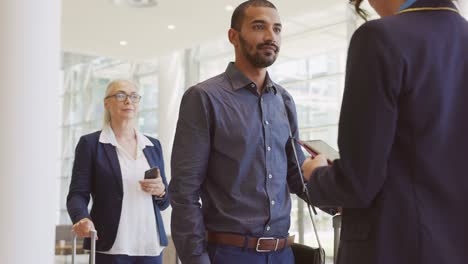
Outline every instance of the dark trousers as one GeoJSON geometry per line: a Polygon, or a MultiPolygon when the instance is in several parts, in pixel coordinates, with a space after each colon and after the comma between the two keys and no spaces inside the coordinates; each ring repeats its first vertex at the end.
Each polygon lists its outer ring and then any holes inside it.
{"type": "Polygon", "coordinates": [[[96,253],[96,264],[162,264],[162,253],[158,256],[139,256],[117,255],[112,255],[108,254],[96,253]]]}
{"type": "Polygon", "coordinates": [[[265,253],[257,252],[253,249],[246,249],[230,246],[209,243],[207,249],[211,263],[212,264],[294,264],[294,257],[292,252],[291,247],[287,247],[281,250],[265,253]]]}

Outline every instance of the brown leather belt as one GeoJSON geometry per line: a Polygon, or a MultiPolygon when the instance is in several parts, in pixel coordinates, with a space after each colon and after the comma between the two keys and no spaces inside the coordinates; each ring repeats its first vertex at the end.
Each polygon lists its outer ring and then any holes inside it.
{"type": "Polygon", "coordinates": [[[294,243],[294,236],[290,236],[286,238],[260,237],[250,237],[242,235],[229,233],[207,231],[207,241],[210,243],[226,245],[244,248],[254,249],[258,252],[268,252],[280,250],[294,243]]]}

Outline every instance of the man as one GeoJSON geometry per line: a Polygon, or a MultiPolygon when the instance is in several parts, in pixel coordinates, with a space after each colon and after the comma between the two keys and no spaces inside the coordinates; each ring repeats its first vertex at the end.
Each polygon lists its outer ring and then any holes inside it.
{"type": "MultiPolygon", "coordinates": [[[[235,49],[235,62],[229,64],[225,72],[190,88],[185,94],[182,100],[172,156],[172,179],[169,189],[172,208],[172,235],[182,263],[264,264],[269,263],[295,263],[290,246],[294,238],[288,236],[291,209],[290,192],[301,193],[301,184],[289,139],[290,129],[297,138],[298,132],[295,105],[290,95],[280,86],[272,81],[267,72],[267,67],[273,64],[279,54],[282,27],[278,13],[274,5],[267,0],[250,0],[239,5],[233,14],[228,36],[235,49]],[[202,205],[198,202],[201,197],[202,205]]],[[[299,159],[302,165],[304,157],[300,154],[299,159]]]]}
{"type": "Polygon", "coordinates": [[[467,263],[468,228],[468,213],[466,209],[468,198],[468,174],[467,170],[468,128],[467,116],[468,110],[468,23],[459,13],[452,2],[447,0],[368,0],[383,18],[366,23],[355,32],[350,44],[338,139],[341,159],[335,161],[331,167],[320,167],[326,164],[322,156],[304,164],[304,176],[309,179],[308,186],[312,204],[319,205],[343,206],[343,214],[340,250],[338,256],[338,264],[406,264],[467,263]]]}

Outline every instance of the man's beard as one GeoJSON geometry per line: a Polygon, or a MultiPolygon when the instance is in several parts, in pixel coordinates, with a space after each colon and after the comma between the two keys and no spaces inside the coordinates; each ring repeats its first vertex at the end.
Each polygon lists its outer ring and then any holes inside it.
{"type": "Polygon", "coordinates": [[[250,54],[248,51],[247,47],[250,46],[244,38],[240,35],[239,35],[241,50],[243,54],[252,65],[257,68],[265,68],[270,66],[276,61],[277,55],[279,52],[279,48],[277,45],[270,43],[265,43],[257,44],[254,54],[250,54]],[[260,54],[259,50],[266,45],[274,46],[276,48],[276,52],[273,52],[273,56],[265,56],[261,54],[260,54]]]}

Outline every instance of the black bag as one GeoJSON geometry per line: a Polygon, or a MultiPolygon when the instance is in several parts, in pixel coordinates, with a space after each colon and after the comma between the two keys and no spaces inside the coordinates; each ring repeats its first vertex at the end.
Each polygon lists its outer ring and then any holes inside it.
{"type": "MultiPolygon", "coordinates": [[[[301,244],[295,243],[291,246],[295,260],[295,264],[325,264],[325,252],[321,244],[317,231],[314,219],[312,214],[310,201],[308,192],[304,182],[303,188],[307,202],[308,209],[313,228],[318,245],[318,248],[315,248],[301,244]]],[[[294,154],[298,165],[298,162],[297,156],[296,149],[297,148],[293,147],[294,154]]],[[[299,174],[303,182],[302,173],[300,167],[298,167],[300,172],[299,174]]],[[[295,141],[291,135],[291,144],[294,145],[295,141]]]]}
{"type": "Polygon", "coordinates": [[[298,169],[298,173],[302,183],[303,191],[304,196],[306,200],[310,218],[312,223],[313,228],[318,244],[318,248],[314,248],[304,245],[298,243],[294,243],[291,247],[295,258],[295,264],[325,264],[325,252],[320,242],[317,231],[314,219],[312,213],[312,209],[316,215],[315,209],[311,206],[308,190],[305,184],[301,168],[301,164],[299,164],[296,147],[296,140],[293,136],[289,121],[290,120],[287,109],[282,96],[281,93],[279,96],[282,101],[285,108],[285,113],[288,120],[289,132],[290,136],[290,140],[293,151],[296,164],[298,169]]]}
{"type": "Polygon", "coordinates": [[[296,243],[294,243],[291,247],[295,260],[295,264],[323,264],[325,259],[325,252],[324,252],[323,248],[313,248],[302,244],[296,243]]]}

